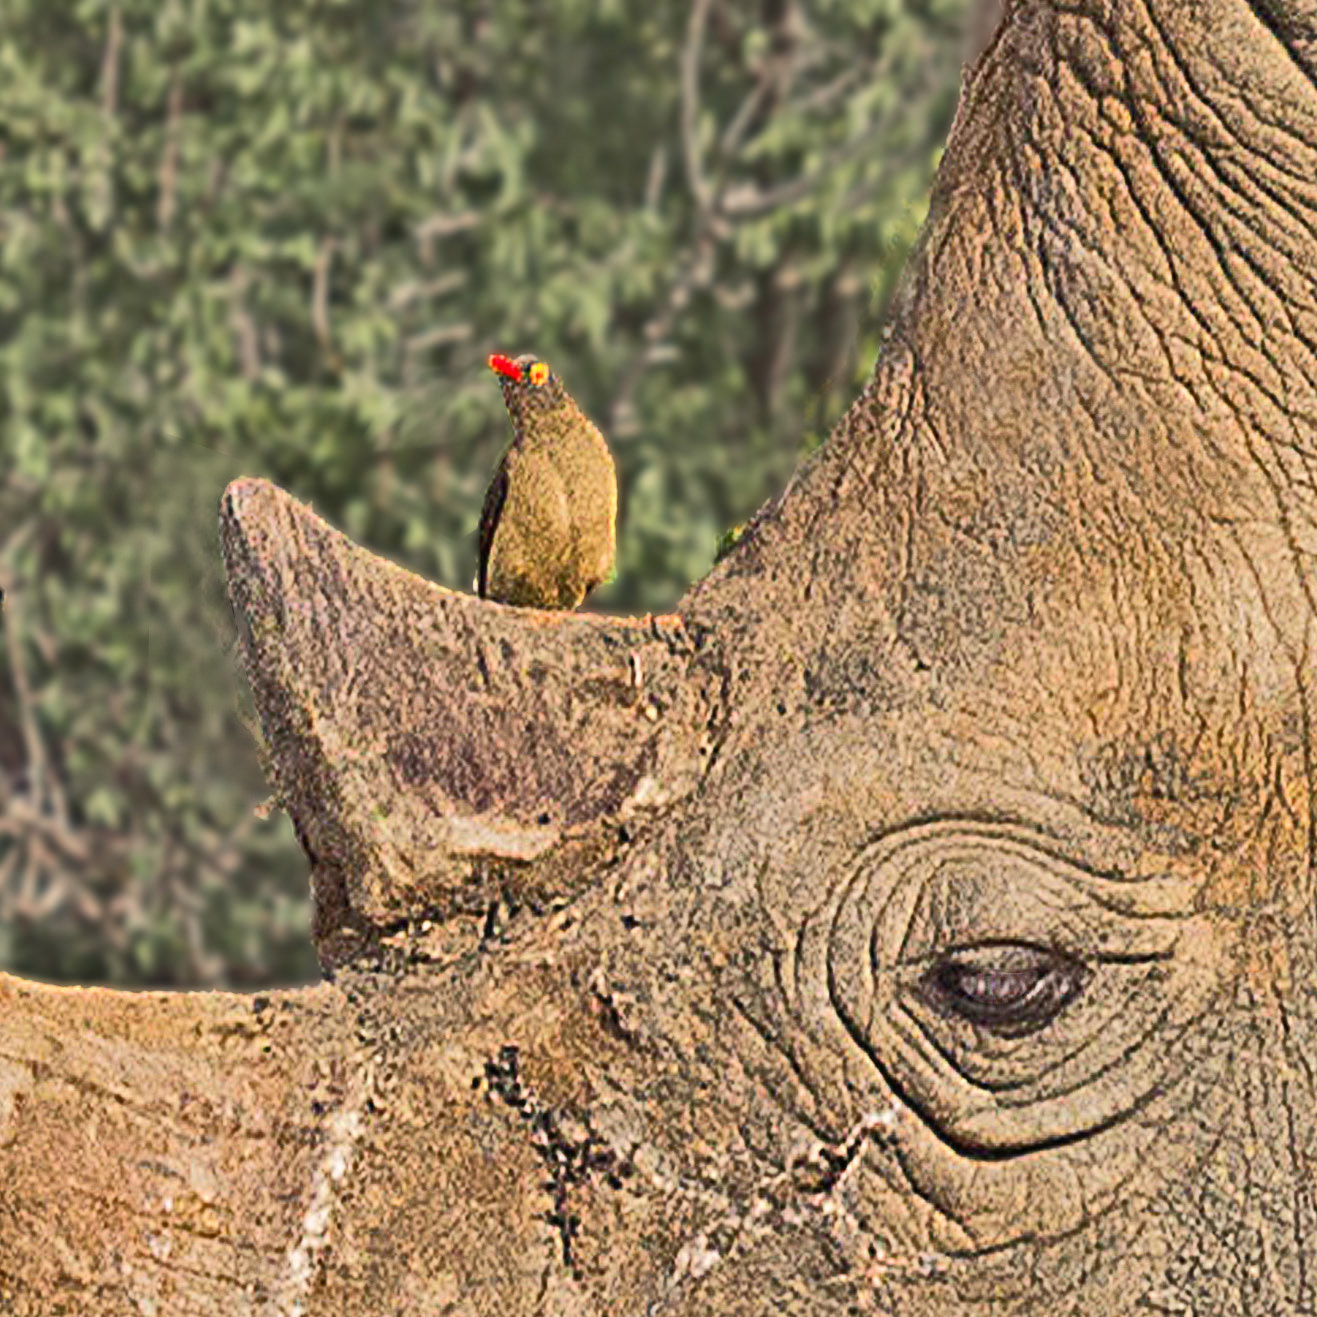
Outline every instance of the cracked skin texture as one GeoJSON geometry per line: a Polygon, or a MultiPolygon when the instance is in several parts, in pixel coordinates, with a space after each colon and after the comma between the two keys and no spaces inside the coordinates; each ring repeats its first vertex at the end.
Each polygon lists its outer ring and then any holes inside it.
{"type": "Polygon", "coordinates": [[[0,1293],[14,1313],[251,1312],[680,1316],[1298,1314],[1317,1312],[1317,934],[1313,884],[1313,555],[1317,532],[1317,7],[1154,3],[1018,4],[972,75],[875,376],[827,444],[668,620],[525,616],[441,592],[347,544],[273,487],[246,481],[226,499],[225,546],[277,782],[311,853],[328,987],[258,999],[79,993],[5,981],[0,1039],[0,1293]],[[379,717],[388,700],[437,735],[423,784],[399,772],[379,717]],[[526,710],[493,738],[462,736],[497,698],[526,710]],[[584,725],[579,772],[532,751],[584,725]],[[380,792],[390,823],[386,848],[359,803],[380,792]],[[460,764],[442,750],[444,718],[466,748],[460,764]],[[180,1184],[206,1209],[179,1223],[180,1184]],[[298,609],[329,621],[302,632],[298,609]]]}

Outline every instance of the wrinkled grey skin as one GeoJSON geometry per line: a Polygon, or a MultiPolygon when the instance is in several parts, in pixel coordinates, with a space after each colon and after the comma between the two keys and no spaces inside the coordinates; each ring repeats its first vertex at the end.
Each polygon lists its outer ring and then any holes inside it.
{"type": "Polygon", "coordinates": [[[1218,0],[1016,3],[973,72],[874,378],[831,438],[670,617],[623,619],[506,608],[435,587],[357,547],[267,481],[235,480],[223,502],[225,564],[278,798],[312,858],[317,946],[331,983],[273,994],[124,994],[23,984],[0,974],[0,1308],[7,1316],[282,1313],[470,1317],[1095,1317],[1317,1313],[1317,921],[1313,889],[1317,503],[1317,4],[1218,0]]]}
{"type": "MultiPolygon", "coordinates": [[[[434,839],[408,853],[405,831],[466,810],[518,860],[521,891],[548,892],[558,823],[570,824],[575,887],[515,917],[468,955],[430,949],[424,989],[353,969],[358,1032],[397,1073],[388,1145],[353,1180],[335,1248],[382,1270],[409,1263],[454,1312],[684,1315],[1296,1314],[1317,1312],[1317,944],[1312,867],[1317,516],[1317,5],[1232,0],[1016,3],[972,75],[874,379],[828,443],[664,625],[479,618],[436,598],[432,639],[423,618],[360,648],[350,692],[394,688],[399,741],[355,757],[365,774],[382,754],[397,787],[385,861],[367,879],[343,863],[332,894],[362,925],[422,887],[434,839]]],[[[315,655],[319,634],[292,639],[298,616],[345,618],[382,636],[408,588],[355,568],[319,572],[329,604],[287,609],[285,644],[315,655]]],[[[320,553],[318,532],[257,533],[268,492],[231,497],[231,574],[256,578],[277,555],[320,553]]],[[[320,786],[292,808],[319,868],[324,951],[341,910],[326,899],[329,846],[357,825],[320,786]]],[[[302,721],[329,746],[381,745],[386,717],[351,725],[353,693],[302,721]]],[[[284,663],[252,667],[291,708],[310,660],[284,663]]],[[[326,1269],[318,1311],[342,1311],[360,1283],[348,1267],[326,1269]]],[[[298,585],[314,575],[291,557],[268,578],[298,585]]]]}
{"type": "Polygon", "coordinates": [[[627,895],[642,930],[606,971],[641,1003],[633,1029],[687,1040],[689,1008],[709,1023],[702,1044],[682,1047],[696,1099],[670,1153],[691,1177],[741,1193],[741,1207],[703,1232],[718,1259],[667,1312],[1120,1313],[1272,1314],[1317,1312],[1317,986],[1312,869],[1314,586],[1317,516],[1317,5],[1017,4],[970,87],[876,380],[829,446],[749,540],[681,609],[690,624],[740,633],[729,718],[703,797],[627,895]],[[1002,972],[1014,964],[1002,943],[1050,951],[1080,985],[1031,1032],[1014,1037],[929,994],[927,973],[969,946],[1002,972]],[[754,1237],[743,1209],[805,1146],[832,1145],[828,1192],[801,1200],[795,1224],[754,1237]],[[736,1128],[701,1165],[689,1131],[725,1129],[733,1111],[736,1128]],[[763,595],[761,573],[776,571],[798,592],[763,595]]]}

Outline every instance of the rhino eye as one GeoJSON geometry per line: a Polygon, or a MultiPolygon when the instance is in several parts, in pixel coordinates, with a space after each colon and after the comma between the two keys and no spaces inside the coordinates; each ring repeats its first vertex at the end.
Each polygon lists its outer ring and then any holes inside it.
{"type": "Polygon", "coordinates": [[[921,992],[934,1008],[1003,1037],[1019,1037],[1048,1025],[1080,991],[1086,976],[1081,964],[1056,951],[1019,944],[996,944],[954,951],[937,958],[921,978],[921,992]]]}

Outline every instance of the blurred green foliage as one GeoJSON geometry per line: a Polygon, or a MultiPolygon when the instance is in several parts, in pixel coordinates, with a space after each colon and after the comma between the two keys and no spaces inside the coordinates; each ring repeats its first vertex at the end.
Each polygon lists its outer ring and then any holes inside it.
{"type": "Polygon", "coordinates": [[[721,533],[776,490],[857,393],[875,358],[881,313],[914,235],[956,96],[966,0],[686,0],[637,6],[614,0],[280,0],[7,0],[0,15],[0,585],[5,591],[0,677],[0,963],[35,976],[147,983],[274,983],[315,975],[307,938],[306,867],[286,817],[253,814],[264,793],[217,552],[216,503],[229,478],[254,473],[280,482],[352,536],[448,586],[470,588],[479,500],[510,428],[483,360],[491,349],[543,355],[613,442],[623,483],[618,575],[593,601],[608,612],[669,608],[712,561],[721,533]]]}

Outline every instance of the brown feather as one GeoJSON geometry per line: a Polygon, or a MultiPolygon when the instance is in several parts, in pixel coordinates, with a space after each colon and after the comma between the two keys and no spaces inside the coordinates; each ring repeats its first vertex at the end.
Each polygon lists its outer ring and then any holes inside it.
{"type": "Polygon", "coordinates": [[[478,593],[481,598],[487,597],[489,559],[499,520],[506,501],[508,486],[508,459],[511,452],[510,448],[504,452],[488,488],[483,502],[478,533],[478,593]]]}

